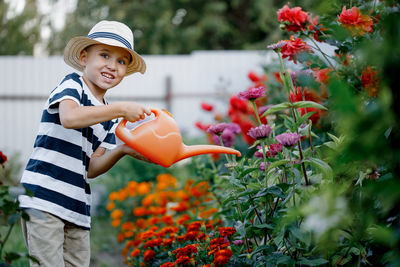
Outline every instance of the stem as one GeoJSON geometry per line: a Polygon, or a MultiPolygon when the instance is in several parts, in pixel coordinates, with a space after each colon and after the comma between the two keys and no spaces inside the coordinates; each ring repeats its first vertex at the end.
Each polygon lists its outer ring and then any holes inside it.
{"type": "MultiPolygon", "coordinates": [[[[241,218],[243,216],[242,213],[242,211],[239,203],[238,200],[237,196],[235,194],[236,201],[237,207],[238,205],[238,210],[240,214],[241,218]]],[[[247,238],[247,235],[245,231],[245,241],[247,249],[248,253],[249,251],[249,246],[247,238]]]]}
{"type": "Polygon", "coordinates": [[[257,106],[255,102],[255,100],[251,100],[252,103],[254,108],[255,116],[260,127],[261,124],[262,125],[258,112],[257,106]]]}
{"type": "Polygon", "coordinates": [[[308,132],[309,136],[310,148],[313,154],[315,154],[315,152],[313,146],[311,132],[312,122],[313,121],[309,120],[309,127],[308,132]]]}
{"type": "Polygon", "coordinates": [[[1,241],[0,252],[0,259],[2,259],[2,255],[3,249],[5,245],[5,244],[8,239],[15,224],[12,224],[9,228],[9,229],[4,239],[4,241],[1,241]]]}
{"type": "MultiPolygon", "coordinates": [[[[219,139],[222,147],[223,145],[224,147],[223,141],[220,135],[219,134],[219,139]]],[[[225,156],[228,163],[231,163],[229,158],[227,154],[224,153],[225,156]]]]}
{"type": "Polygon", "coordinates": [[[327,62],[334,71],[337,72],[335,67],[334,67],[330,61],[327,57],[325,53],[321,50],[317,43],[310,37],[308,37],[313,43],[316,47],[319,52],[321,53],[327,62]]]}

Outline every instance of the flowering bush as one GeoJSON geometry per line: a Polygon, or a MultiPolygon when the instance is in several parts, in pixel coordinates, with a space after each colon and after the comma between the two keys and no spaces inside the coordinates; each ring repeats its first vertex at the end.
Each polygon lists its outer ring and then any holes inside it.
{"type": "Polygon", "coordinates": [[[315,16],[299,7],[285,6],[276,12],[281,29],[288,33],[288,38],[267,47],[275,52],[277,64],[265,66],[265,73],[249,72],[250,87],[231,97],[225,117],[213,106],[203,101],[202,110],[214,114],[214,123],[196,122],[196,126],[205,133],[210,142],[227,146],[236,146],[239,135],[247,147],[241,146],[243,158],[230,156],[194,159],[197,174],[196,183],[188,182],[181,190],[177,179],[157,177],[157,183],[141,185],[143,194],[138,193],[139,184],[132,182],[125,189],[111,194],[109,206],[114,226],[120,228],[119,241],[126,242],[123,253],[128,264],[141,266],[246,266],[391,265],[396,265],[400,260],[398,231],[400,224],[398,213],[400,194],[400,152],[399,145],[400,128],[396,118],[400,113],[392,102],[400,98],[396,90],[400,58],[400,54],[389,45],[400,44],[397,32],[400,24],[398,2],[388,1],[357,2],[357,6],[340,6],[335,12],[324,17],[315,16]],[[330,44],[336,52],[331,55],[321,48],[322,43],[330,44]],[[389,77],[384,76],[379,67],[383,67],[389,77]],[[382,53],[382,59],[377,60],[378,51],[382,53]],[[168,185],[158,189],[159,183],[168,185]],[[126,207],[133,209],[127,213],[126,207]]]}

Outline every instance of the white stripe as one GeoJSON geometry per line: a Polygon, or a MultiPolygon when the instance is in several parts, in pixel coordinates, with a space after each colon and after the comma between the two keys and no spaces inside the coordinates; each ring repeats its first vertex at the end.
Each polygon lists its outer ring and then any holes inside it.
{"type": "Polygon", "coordinates": [[[54,114],[59,112],[59,108],[51,108],[49,107],[55,104],[55,103],[59,103],[64,100],[69,99],[67,100],[72,100],[78,104],[79,107],[80,103],[79,100],[74,97],[69,95],[66,95],[62,97],[53,101],[48,103],[48,105],[46,105],[46,109],[50,114],[54,114]]]}
{"type": "Polygon", "coordinates": [[[76,173],[81,174],[85,172],[85,168],[82,161],[80,159],[76,159],[67,155],[55,151],[40,147],[37,147],[34,151],[31,157],[33,159],[44,161],[63,168],[76,173]]]}
{"type": "Polygon", "coordinates": [[[81,226],[85,227],[90,228],[90,220],[91,222],[90,216],[87,216],[74,212],[56,204],[49,202],[45,200],[34,197],[30,197],[25,195],[20,195],[19,198],[21,208],[32,208],[47,212],[55,215],[63,219],[81,226]]]}
{"type": "MultiPolygon", "coordinates": [[[[44,122],[40,123],[39,128],[38,135],[48,135],[48,136],[67,141],[78,146],[82,146],[82,133],[78,131],[73,130],[64,128],[62,125],[47,122],[44,122]]],[[[91,142],[86,141],[89,143],[91,142]]]]}
{"type": "Polygon", "coordinates": [[[88,194],[86,194],[84,189],[64,182],[53,178],[49,176],[25,170],[22,176],[21,183],[27,183],[40,186],[47,189],[57,192],[69,197],[85,203],[88,205],[91,205],[91,196],[88,194]]]}
{"type": "Polygon", "coordinates": [[[57,86],[50,94],[49,98],[51,98],[56,94],[61,92],[65,89],[69,88],[72,89],[76,89],[80,96],[81,96],[82,92],[82,88],[79,83],[73,80],[74,79],[70,79],[66,81],[65,81],[57,86]]]}

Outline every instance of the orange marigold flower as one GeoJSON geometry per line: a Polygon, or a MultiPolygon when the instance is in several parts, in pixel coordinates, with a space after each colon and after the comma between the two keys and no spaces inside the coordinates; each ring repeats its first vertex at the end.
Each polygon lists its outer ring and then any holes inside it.
{"type": "Polygon", "coordinates": [[[136,224],[138,228],[143,229],[145,228],[146,224],[146,220],[145,220],[141,218],[140,217],[137,221],[136,219],[136,224]]]}
{"type": "Polygon", "coordinates": [[[379,73],[370,66],[368,66],[362,71],[361,75],[360,79],[361,79],[362,86],[368,93],[371,97],[377,97],[378,90],[379,86],[379,81],[377,77],[377,73],[379,73]]]}
{"type": "Polygon", "coordinates": [[[122,230],[132,230],[134,227],[134,223],[130,221],[123,223],[121,227],[122,230]]]}
{"type": "Polygon", "coordinates": [[[163,243],[163,246],[168,247],[172,246],[174,239],[170,238],[169,239],[165,239],[163,243]]]}
{"type": "Polygon", "coordinates": [[[165,216],[164,216],[161,218],[162,222],[168,225],[173,225],[174,223],[172,216],[168,215],[167,215],[165,216]]]}
{"type": "Polygon", "coordinates": [[[172,210],[178,212],[182,212],[188,210],[190,206],[189,205],[186,201],[183,201],[179,202],[177,206],[169,208],[172,210]]]}
{"type": "Polygon", "coordinates": [[[184,237],[185,240],[191,240],[193,241],[197,239],[199,232],[197,231],[189,231],[191,232],[187,232],[184,237]]]}
{"type": "Polygon", "coordinates": [[[163,241],[161,238],[158,238],[150,240],[145,243],[144,248],[152,247],[156,247],[161,245],[163,241]]]}
{"type": "Polygon", "coordinates": [[[222,255],[230,258],[233,254],[231,250],[229,249],[222,249],[220,250],[215,253],[215,257],[222,255]]]}
{"type": "Polygon", "coordinates": [[[177,224],[180,225],[182,225],[187,221],[191,219],[189,215],[185,214],[183,214],[180,219],[177,220],[177,224]]]}
{"type": "Polygon", "coordinates": [[[153,202],[155,198],[155,195],[153,194],[149,194],[145,196],[142,200],[142,205],[145,206],[150,206],[153,202]]]}
{"type": "Polygon", "coordinates": [[[146,250],[144,253],[144,261],[146,261],[146,262],[151,260],[156,254],[155,251],[151,250],[146,250]]]}
{"type": "Polygon", "coordinates": [[[196,197],[200,197],[208,193],[209,186],[208,182],[201,182],[191,188],[191,194],[196,197]]]}
{"type": "Polygon", "coordinates": [[[152,225],[156,224],[160,222],[160,218],[156,217],[152,217],[148,219],[148,223],[151,225],[152,225]]]}
{"type": "Polygon", "coordinates": [[[212,208],[201,212],[200,214],[199,212],[199,216],[203,219],[211,217],[211,215],[212,215],[218,212],[218,209],[216,208],[212,208]]]}
{"type": "Polygon", "coordinates": [[[147,208],[145,207],[136,207],[135,209],[134,207],[133,214],[138,217],[143,216],[147,214],[147,208]]]}
{"type": "Polygon", "coordinates": [[[117,235],[117,238],[118,242],[122,243],[124,240],[125,239],[124,234],[120,233],[117,235]]]}
{"type": "Polygon", "coordinates": [[[159,266],[162,267],[175,267],[175,264],[171,262],[167,262],[165,263],[159,266]]]}
{"type": "Polygon", "coordinates": [[[177,259],[175,262],[175,264],[179,266],[183,266],[189,263],[190,263],[190,258],[187,256],[183,256],[178,258],[177,259]]]}
{"type": "Polygon", "coordinates": [[[135,257],[139,255],[140,254],[140,250],[136,248],[136,249],[133,250],[130,255],[132,256],[130,257],[135,257]]]}
{"type": "Polygon", "coordinates": [[[110,211],[114,209],[115,208],[115,204],[114,201],[111,201],[107,204],[106,209],[106,210],[110,211]]]}
{"type": "Polygon", "coordinates": [[[120,219],[115,219],[111,221],[113,222],[110,224],[114,227],[118,227],[119,226],[121,222],[120,219]]]}
{"type": "Polygon", "coordinates": [[[118,199],[118,193],[116,192],[112,192],[108,195],[110,196],[108,197],[110,201],[113,201],[118,199]]]}
{"type": "Polygon", "coordinates": [[[134,197],[136,195],[136,191],[138,183],[135,181],[130,181],[126,187],[127,192],[130,197],[134,197]]]}
{"type": "Polygon", "coordinates": [[[137,188],[137,192],[141,195],[144,195],[149,193],[150,191],[150,187],[149,183],[145,182],[141,182],[141,184],[140,182],[137,188]]]}
{"type": "Polygon", "coordinates": [[[143,239],[143,240],[153,237],[155,235],[154,231],[150,230],[143,232],[139,234],[139,238],[143,239]]]}
{"type": "Polygon", "coordinates": [[[112,219],[119,219],[123,216],[124,212],[122,210],[118,209],[117,209],[113,211],[110,216],[111,216],[112,219]]]}
{"type": "Polygon", "coordinates": [[[338,23],[339,21],[342,25],[342,26],[350,30],[353,34],[358,36],[363,35],[368,32],[372,32],[373,30],[373,22],[372,18],[367,15],[365,15],[361,14],[361,13],[357,7],[352,7],[351,9],[347,10],[345,6],[344,6],[341,13],[338,17],[338,23]]]}
{"type": "Polygon", "coordinates": [[[214,262],[213,262],[215,266],[223,266],[229,263],[230,258],[223,255],[220,255],[214,258],[214,262]]]}
{"type": "Polygon", "coordinates": [[[187,231],[198,231],[200,228],[203,222],[199,221],[195,221],[187,225],[187,231]]]}
{"type": "Polygon", "coordinates": [[[236,229],[233,227],[219,227],[218,230],[221,236],[224,237],[228,237],[228,238],[235,233],[236,233],[236,229]]]}

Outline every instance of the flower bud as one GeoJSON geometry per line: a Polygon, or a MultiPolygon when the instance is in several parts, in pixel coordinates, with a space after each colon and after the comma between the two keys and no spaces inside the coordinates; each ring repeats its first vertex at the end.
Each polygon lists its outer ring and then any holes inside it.
{"type": "Polygon", "coordinates": [[[284,24],[280,24],[279,28],[280,26],[280,30],[286,30],[286,25],[284,24]]]}

